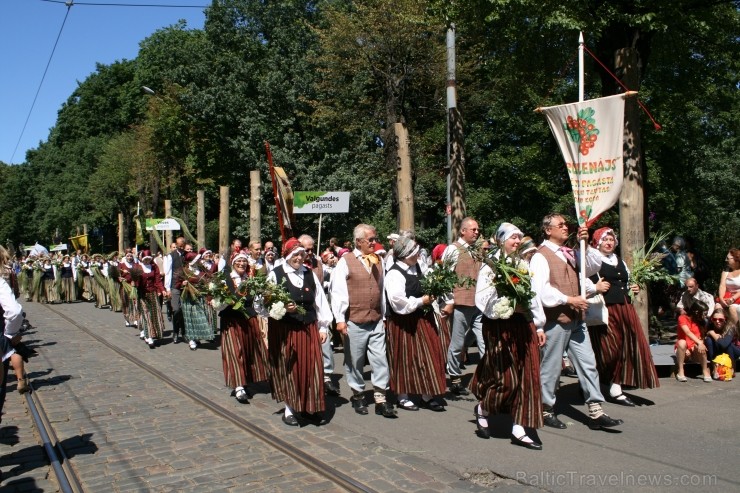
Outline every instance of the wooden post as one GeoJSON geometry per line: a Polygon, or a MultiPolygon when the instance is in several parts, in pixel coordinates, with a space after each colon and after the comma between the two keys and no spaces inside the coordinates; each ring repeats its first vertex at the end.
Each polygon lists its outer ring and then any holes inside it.
{"type": "Polygon", "coordinates": [[[124,217],[122,212],[118,212],[118,252],[120,256],[123,253],[124,249],[125,230],[124,229],[124,217]]]}
{"type": "Polygon", "coordinates": [[[196,237],[199,247],[206,247],[205,226],[205,194],[204,190],[197,190],[197,230],[196,237]]]}
{"type": "MultiPolygon", "coordinates": [[[[173,239],[172,231],[166,230],[164,233],[164,247],[166,252],[168,252],[173,239]]],[[[172,205],[171,200],[167,199],[164,202],[165,214],[165,218],[169,218],[172,213],[172,205]]]]}
{"type": "Polygon", "coordinates": [[[250,173],[250,242],[255,241],[261,241],[261,226],[260,203],[260,196],[261,182],[259,170],[252,170],[250,173]]]}
{"type": "MultiPolygon", "coordinates": [[[[620,241],[621,255],[628,267],[633,267],[632,253],[645,244],[645,194],[644,185],[646,178],[643,156],[641,147],[640,114],[637,98],[626,98],[625,103],[624,128],[624,182],[619,201],[620,219],[620,241]]],[[[615,67],[621,68],[623,84],[636,91],[639,85],[639,71],[637,51],[631,48],[623,48],[615,52],[615,67]]],[[[646,291],[642,291],[634,300],[634,305],[646,337],[648,337],[649,329],[648,298],[646,291]]]]}
{"type": "Polygon", "coordinates": [[[399,230],[414,231],[414,214],[413,191],[408,131],[404,124],[400,123],[395,123],[394,128],[397,144],[398,161],[397,188],[399,207],[399,230]]]}
{"type": "Polygon", "coordinates": [[[221,256],[225,256],[229,247],[229,186],[220,186],[220,203],[219,226],[219,252],[221,256]]]}

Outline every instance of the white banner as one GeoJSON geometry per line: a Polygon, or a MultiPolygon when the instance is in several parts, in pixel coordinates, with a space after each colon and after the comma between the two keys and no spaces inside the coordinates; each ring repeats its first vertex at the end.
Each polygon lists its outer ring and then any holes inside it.
{"type": "Polygon", "coordinates": [[[349,209],[350,192],[305,191],[295,191],[294,196],[293,212],[296,214],[312,214],[335,213],[347,213],[349,209]]]}
{"type": "Polygon", "coordinates": [[[547,118],[551,130],[557,141],[565,162],[572,186],[579,225],[590,225],[597,220],[598,216],[613,206],[619,199],[623,178],[624,94],[550,107],[540,108],[547,118]]]}

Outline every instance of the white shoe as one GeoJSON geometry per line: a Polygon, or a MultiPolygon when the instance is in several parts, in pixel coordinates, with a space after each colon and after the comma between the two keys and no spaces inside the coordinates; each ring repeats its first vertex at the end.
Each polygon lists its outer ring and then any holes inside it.
{"type": "Polygon", "coordinates": [[[144,340],[146,336],[145,331],[146,330],[141,330],[140,334],[139,335],[140,339],[144,340]]]}
{"type": "Polygon", "coordinates": [[[150,346],[148,347],[153,348],[155,347],[155,343],[153,339],[154,338],[148,337],[145,340],[145,342],[150,346]]]}
{"type": "Polygon", "coordinates": [[[195,340],[191,340],[189,343],[189,346],[191,350],[196,350],[197,346],[197,344],[195,340]]]}

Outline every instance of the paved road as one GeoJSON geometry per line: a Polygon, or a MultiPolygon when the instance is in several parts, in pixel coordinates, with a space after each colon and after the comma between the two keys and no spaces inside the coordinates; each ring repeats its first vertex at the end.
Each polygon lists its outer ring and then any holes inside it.
{"type": "MultiPolygon", "coordinates": [[[[736,490],[740,482],[740,470],[732,465],[740,450],[733,426],[740,398],[738,381],[705,383],[696,379],[680,384],[665,373],[658,390],[631,392],[640,407],[626,408],[606,404],[608,414],[626,420],[618,432],[591,431],[585,425],[585,406],[579,401],[576,380],[564,377],[559,401],[561,417],[568,425],[567,430],[539,429],[544,450],[537,453],[509,444],[510,421],[502,417],[492,422],[502,431],[489,441],[474,436],[473,398],[454,399],[449,394],[447,413],[401,411],[397,420],[355,415],[348,403],[349,389],[341,379],[343,397],[332,400],[329,424],[291,429],[280,423],[281,405],[272,400],[266,387],[255,387],[251,405],[238,405],[223,385],[219,349],[208,346],[191,352],[185,344],[167,344],[150,351],[133,329],[123,327],[122,316],[86,304],[54,305],[54,309],[103,335],[109,343],[129,351],[164,374],[249,419],[252,423],[278,435],[379,491],[483,491],[493,488],[504,490],[587,491],[595,488],[619,491],[721,491],[736,490]]],[[[41,352],[27,367],[60,439],[73,451],[72,461],[90,491],[336,491],[336,487],[228,424],[214,420],[202,407],[152,377],[42,305],[27,303],[25,307],[36,330],[26,338],[41,352]]],[[[36,491],[55,491],[53,483],[44,479],[49,471],[38,458],[22,459],[24,451],[39,450],[19,395],[12,391],[3,421],[1,468],[6,475],[2,484],[35,484],[36,491]]],[[[341,354],[334,358],[341,368],[341,354]]],[[[468,365],[469,377],[475,365],[468,365]]]]}

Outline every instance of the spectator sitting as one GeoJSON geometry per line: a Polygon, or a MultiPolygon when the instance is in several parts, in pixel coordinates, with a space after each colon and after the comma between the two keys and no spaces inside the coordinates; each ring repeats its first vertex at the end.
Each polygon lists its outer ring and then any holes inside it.
{"type": "MultiPolygon", "coordinates": [[[[705,339],[705,344],[707,348],[707,357],[708,361],[712,361],[715,357],[721,354],[728,354],[736,367],[740,358],[740,344],[737,327],[729,321],[725,310],[717,303],[710,319],[710,324],[705,339]]],[[[718,379],[716,369],[712,374],[714,379],[718,379]]]]}
{"type": "Polygon", "coordinates": [[[714,297],[710,294],[700,289],[698,281],[695,278],[691,277],[686,280],[685,285],[686,289],[682,295],[675,309],[679,312],[679,315],[685,315],[687,314],[686,310],[696,301],[701,301],[708,307],[714,307],[714,297]]]}
{"type": "Polygon", "coordinates": [[[708,370],[707,357],[707,348],[703,339],[702,333],[708,309],[707,305],[700,301],[696,301],[689,306],[688,315],[681,315],[678,319],[677,340],[675,346],[675,351],[677,362],[677,366],[676,379],[680,382],[686,382],[687,379],[684,373],[684,361],[688,360],[700,363],[702,368],[703,380],[706,382],[713,382],[708,370]]]}

